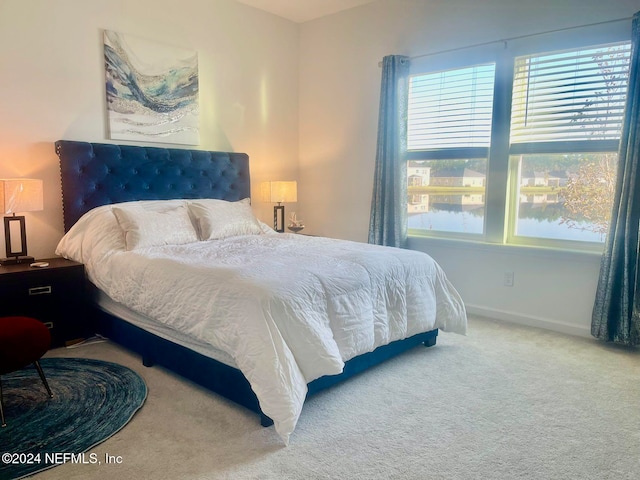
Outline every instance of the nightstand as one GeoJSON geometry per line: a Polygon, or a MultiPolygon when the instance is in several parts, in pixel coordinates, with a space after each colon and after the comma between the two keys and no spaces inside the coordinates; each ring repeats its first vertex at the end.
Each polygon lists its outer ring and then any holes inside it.
{"type": "Polygon", "coordinates": [[[86,290],[84,264],[57,257],[38,260],[50,263],[48,267],[31,267],[27,264],[0,266],[0,316],[16,315],[33,317],[44,323],[51,331],[51,348],[75,343],[93,334],[91,324],[86,317],[86,290]]]}

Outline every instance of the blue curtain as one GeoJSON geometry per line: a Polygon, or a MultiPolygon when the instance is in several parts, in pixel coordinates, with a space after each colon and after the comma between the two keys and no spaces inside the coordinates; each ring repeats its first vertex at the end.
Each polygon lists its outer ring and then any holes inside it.
{"type": "Polygon", "coordinates": [[[628,91],[619,154],[619,161],[616,190],[610,228],[601,262],[601,267],[593,313],[591,331],[592,335],[602,340],[628,345],[640,345],[640,271],[639,267],[640,191],[640,139],[638,132],[640,125],[640,11],[633,17],[631,59],[628,91]]]}
{"type": "Polygon", "coordinates": [[[405,247],[407,234],[406,218],[407,206],[407,185],[405,156],[408,92],[408,82],[410,59],[404,56],[392,55],[383,58],[376,159],[373,194],[371,208],[369,231],[369,243],[398,247],[405,247]]]}

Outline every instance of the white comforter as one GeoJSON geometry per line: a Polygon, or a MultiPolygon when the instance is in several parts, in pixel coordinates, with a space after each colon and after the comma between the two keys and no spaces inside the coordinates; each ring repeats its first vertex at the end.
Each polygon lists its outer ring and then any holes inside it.
{"type": "Polygon", "coordinates": [[[464,303],[434,260],[424,253],[352,242],[289,234],[274,235],[250,235],[188,244],[153,247],[130,251],[109,250],[98,256],[83,255],[89,278],[114,300],[230,354],[250,383],[259,400],[262,411],[274,421],[275,428],[286,444],[296,425],[307,391],[306,384],[321,376],[341,373],[345,361],[357,355],[374,350],[378,346],[436,328],[464,334],[467,330],[464,303]]]}

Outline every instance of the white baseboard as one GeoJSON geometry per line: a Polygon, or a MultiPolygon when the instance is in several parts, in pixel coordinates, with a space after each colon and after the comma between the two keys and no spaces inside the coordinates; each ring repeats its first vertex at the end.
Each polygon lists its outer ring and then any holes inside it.
{"type": "Polygon", "coordinates": [[[592,338],[590,331],[590,326],[585,326],[565,323],[560,321],[525,315],[519,313],[495,309],[483,306],[466,304],[466,309],[469,314],[481,316],[507,322],[550,330],[566,334],[583,337],[592,338]]]}

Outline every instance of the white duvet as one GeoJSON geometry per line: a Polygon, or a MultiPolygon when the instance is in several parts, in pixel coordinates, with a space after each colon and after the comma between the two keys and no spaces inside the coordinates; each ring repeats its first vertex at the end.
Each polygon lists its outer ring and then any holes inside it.
{"type": "MultiPolygon", "coordinates": [[[[57,253],[84,262],[90,280],[117,302],[230,354],[253,388],[263,412],[274,421],[275,429],[286,444],[294,429],[306,397],[307,383],[321,376],[341,373],[345,362],[357,355],[372,351],[378,346],[436,328],[464,334],[466,330],[466,315],[462,300],[433,259],[424,253],[325,238],[288,234],[246,235],[179,245],[164,245],[128,251],[119,247],[122,233],[111,225],[96,232],[81,225],[60,242],[57,253]]],[[[87,215],[101,215],[110,222],[109,207],[101,207],[87,215]]]]}

